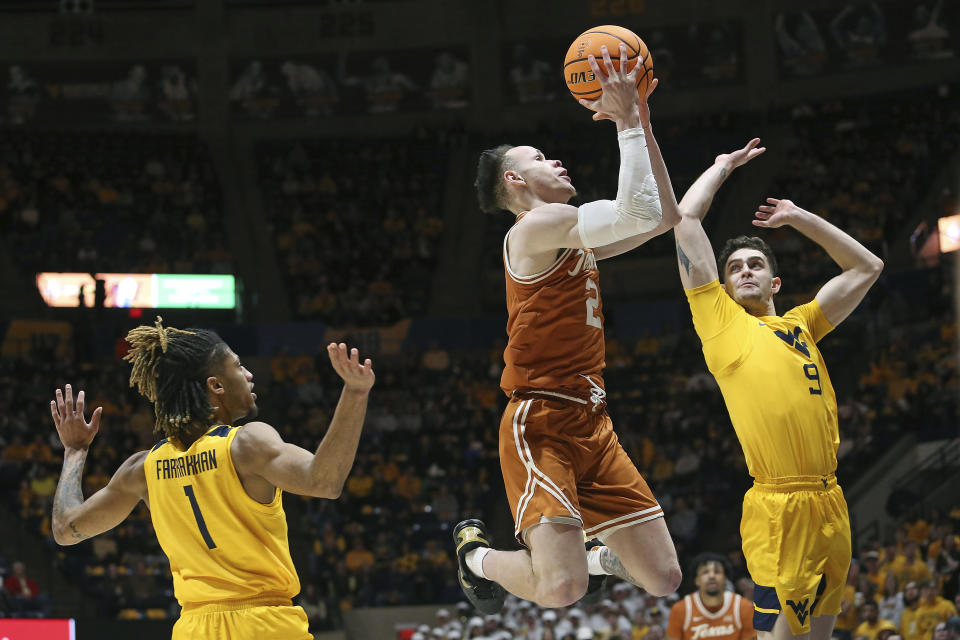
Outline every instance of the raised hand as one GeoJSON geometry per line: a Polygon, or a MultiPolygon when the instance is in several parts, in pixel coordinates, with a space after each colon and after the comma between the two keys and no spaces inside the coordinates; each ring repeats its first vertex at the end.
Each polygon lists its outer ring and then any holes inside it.
{"type": "Polygon", "coordinates": [[[746,163],[765,152],[767,148],[756,146],[760,143],[760,138],[753,138],[741,149],[725,154],[721,154],[716,157],[715,163],[719,164],[723,164],[730,170],[734,169],[746,163]]]}
{"type": "Polygon", "coordinates": [[[638,126],[639,98],[636,88],[638,72],[642,65],[638,62],[628,73],[627,48],[623,42],[619,46],[620,60],[619,71],[614,66],[607,47],[603,46],[601,50],[605,73],[601,69],[594,55],[588,56],[588,62],[595,76],[602,86],[602,95],[597,100],[591,101],[584,99],[578,101],[584,106],[594,111],[593,120],[611,119],[627,128],[638,126]]]}
{"type": "Polygon", "coordinates": [[[81,390],[78,395],[75,406],[71,385],[67,384],[63,392],[58,388],[56,392],[56,399],[51,401],[50,406],[52,417],[62,443],[66,449],[77,449],[84,450],[88,449],[99,430],[102,411],[102,407],[97,407],[92,414],[90,422],[86,422],[84,415],[85,405],[85,393],[81,390]]]}
{"type": "Polygon", "coordinates": [[[361,364],[359,360],[359,351],[355,348],[351,349],[348,356],[347,347],[344,343],[330,343],[327,348],[329,358],[338,375],[343,379],[346,390],[366,392],[371,389],[375,381],[375,376],[372,366],[372,361],[368,358],[361,364]]]}
{"type": "Polygon", "coordinates": [[[791,200],[771,198],[767,197],[766,201],[769,205],[760,205],[755,213],[756,218],[752,222],[754,226],[766,228],[777,228],[792,223],[795,219],[803,214],[803,210],[796,206],[791,200]]]}

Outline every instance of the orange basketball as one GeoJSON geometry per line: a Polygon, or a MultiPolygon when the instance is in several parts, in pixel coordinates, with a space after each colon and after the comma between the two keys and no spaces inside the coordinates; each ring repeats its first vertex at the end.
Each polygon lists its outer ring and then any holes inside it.
{"type": "Polygon", "coordinates": [[[588,57],[591,53],[597,60],[601,73],[605,73],[601,50],[602,45],[606,45],[615,69],[620,70],[620,53],[619,46],[621,42],[626,43],[628,71],[632,70],[639,60],[643,67],[638,74],[637,89],[642,99],[653,77],[653,67],[652,58],[644,42],[634,33],[628,29],[613,25],[605,25],[593,28],[579,35],[569,48],[566,54],[563,67],[564,79],[569,90],[575,99],[597,100],[602,94],[602,87],[589,65],[588,57]]]}

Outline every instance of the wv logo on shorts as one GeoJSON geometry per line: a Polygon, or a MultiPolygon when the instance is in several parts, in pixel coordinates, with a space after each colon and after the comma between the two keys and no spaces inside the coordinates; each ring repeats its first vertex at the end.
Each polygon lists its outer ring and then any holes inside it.
{"type": "Polygon", "coordinates": [[[805,356],[808,358],[810,357],[810,351],[805,342],[800,340],[801,332],[801,327],[795,327],[792,333],[778,331],[774,331],[775,335],[789,345],[795,348],[805,356]]]}
{"type": "Polygon", "coordinates": [[[798,619],[801,625],[804,625],[806,619],[810,613],[807,609],[809,597],[798,604],[792,600],[787,600],[786,603],[794,612],[798,619]]]}

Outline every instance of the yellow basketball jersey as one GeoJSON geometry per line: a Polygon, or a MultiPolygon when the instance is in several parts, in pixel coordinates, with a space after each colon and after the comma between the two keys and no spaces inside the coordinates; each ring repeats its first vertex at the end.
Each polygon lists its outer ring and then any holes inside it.
{"type": "Polygon", "coordinates": [[[719,384],[735,430],[744,452],[750,475],[759,479],[780,478],[790,476],[828,476],[836,471],[836,453],[839,443],[836,397],[824,362],[816,343],[833,328],[824,316],[816,300],[793,308],[782,316],[754,317],[730,298],[716,279],[711,283],[686,291],[696,330],[701,339],[707,366],[719,384]]]}
{"type": "Polygon", "coordinates": [[[245,491],[234,467],[230,452],[231,443],[241,427],[215,426],[184,451],[165,439],[154,446],[144,461],[151,517],[159,542],[169,560],[176,596],[181,605],[268,598],[289,599],[299,593],[300,583],[289,552],[287,525],[279,488],[270,504],[262,504],[252,499],[245,491]]]}

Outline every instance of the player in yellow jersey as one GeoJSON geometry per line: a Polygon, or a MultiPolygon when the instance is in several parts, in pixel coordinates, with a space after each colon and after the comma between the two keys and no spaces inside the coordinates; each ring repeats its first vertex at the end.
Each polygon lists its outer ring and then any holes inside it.
{"type": "Polygon", "coordinates": [[[738,151],[718,156],[714,165],[698,178],[679,203],[681,220],[675,229],[680,274],[709,370],[718,382],[755,484],[744,497],[741,536],[748,569],[756,585],[754,625],[761,640],[780,640],[808,633],[813,640],[829,640],[838,613],[851,558],[851,541],[847,505],[835,477],[839,441],[836,397],[817,343],[857,307],[882,270],[883,262],[844,231],[787,200],[770,198],[755,214],[754,226],[769,228],[791,226],[822,247],[843,271],[825,284],[812,301],[777,315],[773,300],[782,283],[774,255],[763,239],[742,237],[727,241],[717,260],[700,220],[729,172],[764,152],[757,138],[738,151]]]}
{"type": "Polygon", "coordinates": [[[200,329],[181,330],[163,326],[159,318],[154,326],[139,326],[126,336],[132,347],[126,358],[134,364],[129,382],[155,405],[156,429],[167,435],[154,448],[133,454],[120,467],[107,486],[85,500],[81,491],[82,472],[88,449],[98,431],[102,409],[97,407],[86,422],[83,390],[74,401],[70,384],[51,403],[51,414],[64,447],[64,464],[54,499],[52,525],[56,542],[69,546],[120,525],[141,499],[148,505],[159,543],[169,560],[175,594],[183,609],[173,631],[173,639],[309,640],[307,615],[290,601],[301,589],[290,555],[281,491],[330,499],[338,497],[353,464],[374,375],[371,361],[360,362],[357,350],[331,343],[327,349],[331,363],[345,384],[328,431],[314,454],[284,441],[274,428],[263,422],[250,422],[239,428],[232,423],[258,414],[252,375],[216,333],[200,329]]]}

